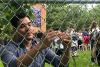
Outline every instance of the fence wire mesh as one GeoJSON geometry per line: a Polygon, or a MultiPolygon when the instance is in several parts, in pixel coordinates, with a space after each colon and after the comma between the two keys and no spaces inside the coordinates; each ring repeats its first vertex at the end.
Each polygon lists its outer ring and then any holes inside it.
{"type": "Polygon", "coordinates": [[[21,0],[20,2],[15,0],[12,3],[12,0],[6,1],[6,2],[2,0],[0,2],[0,55],[1,59],[0,63],[0,67],[99,67],[100,65],[100,56],[99,52],[100,46],[100,36],[99,30],[100,22],[100,7],[99,2],[97,5],[95,2],[98,2],[95,0],[92,1],[95,3],[93,3],[89,4],[87,0],[86,2],[88,3],[82,3],[81,1],[68,0],[68,3],[64,0],[60,2],[56,0],[51,2],[50,3],[49,0],[42,2],[32,1],[27,1],[21,0]],[[49,2],[47,3],[46,3],[47,1],[49,2]]]}

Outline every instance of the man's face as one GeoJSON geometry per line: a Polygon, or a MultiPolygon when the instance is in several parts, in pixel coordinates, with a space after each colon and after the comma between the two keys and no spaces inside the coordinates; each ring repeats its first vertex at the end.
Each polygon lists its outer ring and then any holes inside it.
{"type": "Polygon", "coordinates": [[[26,18],[20,19],[18,30],[19,36],[19,37],[23,37],[21,38],[25,37],[26,40],[32,40],[34,36],[34,32],[35,34],[34,30],[33,25],[31,21],[28,17],[24,17],[26,18]]]}

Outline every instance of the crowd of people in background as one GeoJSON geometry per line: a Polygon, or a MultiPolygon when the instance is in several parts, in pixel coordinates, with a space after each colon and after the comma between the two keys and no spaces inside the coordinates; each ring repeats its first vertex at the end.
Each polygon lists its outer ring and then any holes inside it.
{"type": "MultiPolygon", "coordinates": [[[[71,28],[68,30],[63,32],[69,33],[70,33],[71,39],[72,37],[71,42],[72,40],[71,45],[71,50],[72,56],[78,56],[78,52],[77,54],[78,49],[82,51],[86,51],[91,50],[93,53],[94,51],[94,49],[93,48],[96,43],[96,36],[97,34],[100,30],[98,25],[96,21],[93,21],[89,28],[85,28],[82,30],[76,31],[76,29],[75,28],[71,28]]],[[[61,42],[58,37],[55,37],[55,39],[53,43],[51,44],[54,44],[53,47],[54,45],[53,50],[55,49],[55,52],[57,52],[57,54],[61,53],[61,50],[65,48],[64,47],[61,43],[61,42]],[[58,50],[61,49],[60,51],[58,50]]],[[[59,29],[55,30],[61,32],[63,31],[60,31],[59,29]]]]}

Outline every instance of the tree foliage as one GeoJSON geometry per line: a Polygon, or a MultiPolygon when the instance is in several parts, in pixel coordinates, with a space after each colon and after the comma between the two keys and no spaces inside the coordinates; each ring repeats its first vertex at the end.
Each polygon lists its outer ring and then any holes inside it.
{"type": "MultiPolygon", "coordinates": [[[[58,28],[62,30],[65,30],[71,27],[71,28],[75,28],[77,30],[82,30],[84,28],[89,28],[89,25],[90,27],[92,21],[94,20],[98,21],[98,22],[100,26],[100,18],[99,20],[100,16],[100,5],[98,5],[92,9],[88,10],[86,7],[86,4],[53,4],[49,3],[51,4],[46,4],[47,15],[46,20],[47,25],[47,29],[50,28],[58,28]]],[[[12,34],[12,27],[10,23],[10,19],[16,14],[14,13],[25,11],[23,12],[27,12],[27,13],[31,18],[32,20],[34,17],[31,11],[31,7],[29,7],[33,4],[27,4],[27,3],[25,4],[16,2],[14,3],[0,3],[0,17],[1,15],[0,20],[0,34],[1,32],[0,37],[3,38],[11,38],[12,34]]]]}
{"type": "Polygon", "coordinates": [[[86,8],[86,4],[55,4],[57,5],[53,4],[48,4],[47,7],[47,28],[51,28],[49,27],[55,28],[59,28],[65,30],[70,27],[73,28],[75,28],[77,30],[82,30],[84,28],[89,28],[90,25],[93,20],[94,20],[98,21],[100,17],[100,13],[99,15],[100,11],[100,8],[99,10],[100,6],[99,5],[90,10],[86,8]]]}

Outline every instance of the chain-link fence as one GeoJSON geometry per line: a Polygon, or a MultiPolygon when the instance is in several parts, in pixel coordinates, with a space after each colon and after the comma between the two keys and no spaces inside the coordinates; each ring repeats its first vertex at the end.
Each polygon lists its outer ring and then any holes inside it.
{"type": "Polygon", "coordinates": [[[0,55],[1,59],[0,63],[0,67],[99,67],[100,63],[99,49],[100,45],[99,47],[100,41],[99,43],[100,37],[99,38],[100,14],[100,9],[99,0],[92,0],[88,1],[82,0],[64,0],[62,1],[58,0],[52,1],[54,0],[48,0],[44,1],[40,0],[36,1],[28,1],[20,0],[22,1],[16,0],[11,0],[7,1],[5,0],[1,0],[0,3],[0,55]]]}

